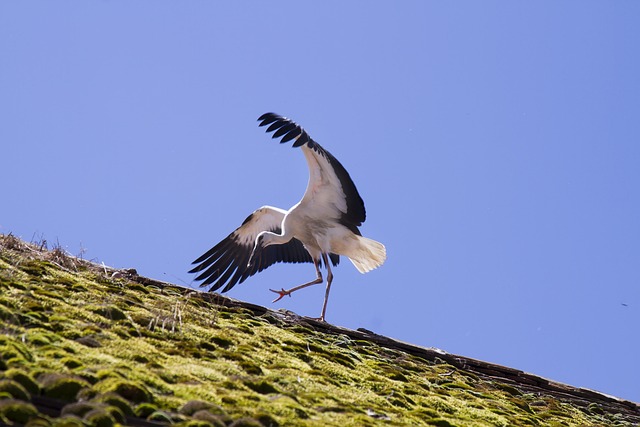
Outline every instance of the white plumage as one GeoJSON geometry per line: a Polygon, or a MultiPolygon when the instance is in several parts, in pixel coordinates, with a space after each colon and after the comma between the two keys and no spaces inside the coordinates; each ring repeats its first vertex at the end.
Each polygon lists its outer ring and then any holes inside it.
{"type": "Polygon", "coordinates": [[[327,285],[320,320],[324,320],[330,287],[333,277],[331,267],[338,264],[340,255],[348,257],[359,272],[365,273],[382,265],[386,258],[386,248],[380,243],[362,236],[358,228],[366,219],[364,203],[348,173],[336,158],[314,141],[301,126],[290,120],[273,113],[266,113],[259,118],[260,126],[270,125],[266,132],[274,132],[273,138],[282,137],[281,143],[293,140],[293,147],[301,147],[309,167],[309,182],[302,200],[287,211],[269,206],[262,207],[254,212],[234,231],[219,243],[193,262],[196,266],[189,273],[200,273],[195,280],[202,280],[201,287],[211,285],[210,292],[224,287],[221,292],[227,292],[236,284],[277,262],[313,262],[316,270],[316,279],[288,290],[271,290],[279,295],[274,302],[295,291],[323,281],[320,268],[323,263],[327,270],[327,285]]]}

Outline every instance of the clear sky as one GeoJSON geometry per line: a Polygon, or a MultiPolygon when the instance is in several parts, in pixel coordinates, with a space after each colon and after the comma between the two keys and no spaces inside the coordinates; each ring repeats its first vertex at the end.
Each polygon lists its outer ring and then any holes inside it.
{"type": "MultiPolygon", "coordinates": [[[[288,208],[300,199],[307,184],[307,167],[301,151],[277,143],[257,127],[257,117],[270,110],[295,120],[347,167],[365,202],[368,216],[361,232],[386,244],[389,259],[382,268],[361,276],[346,259],[337,267],[327,314],[328,322],[351,328],[362,327],[405,341],[516,368],[562,382],[640,402],[640,220],[640,1],[438,2],[434,1],[378,2],[365,0],[312,2],[8,1],[0,2],[0,232],[62,245],[68,252],[118,268],[136,267],[141,275],[191,286],[190,262],[237,227],[251,211],[265,204],[288,208]]],[[[273,305],[269,288],[293,286],[315,278],[313,266],[279,264],[235,287],[228,296],[275,308],[285,308],[306,316],[319,316],[324,288],[305,289],[273,305]]]]}

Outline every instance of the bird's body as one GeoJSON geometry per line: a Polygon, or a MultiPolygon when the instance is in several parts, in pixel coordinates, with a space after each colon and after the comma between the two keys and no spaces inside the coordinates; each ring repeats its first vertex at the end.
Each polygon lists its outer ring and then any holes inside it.
{"type": "Polygon", "coordinates": [[[384,245],[362,236],[358,228],[366,218],[364,204],[348,173],[335,157],[310,138],[304,129],[292,121],[272,113],[267,113],[259,118],[260,126],[271,124],[267,132],[276,131],[273,138],[282,137],[282,142],[294,140],[294,147],[301,147],[307,161],[310,173],[308,185],[302,200],[287,211],[279,208],[264,206],[252,213],[241,226],[195,261],[196,267],[189,272],[200,273],[195,280],[203,280],[202,286],[212,285],[210,292],[225,286],[222,292],[226,292],[239,282],[277,262],[314,262],[317,279],[291,289],[274,291],[280,295],[275,301],[299,289],[323,282],[320,267],[323,263],[327,270],[327,286],[320,320],[324,320],[328,296],[333,276],[330,265],[338,265],[340,255],[348,257],[361,274],[367,272],[381,265],[387,257],[384,245]]]}

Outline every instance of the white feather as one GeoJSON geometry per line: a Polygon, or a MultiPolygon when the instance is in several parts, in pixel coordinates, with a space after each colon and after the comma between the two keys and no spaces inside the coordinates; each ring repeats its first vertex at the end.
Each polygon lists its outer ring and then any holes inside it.
{"type": "Polygon", "coordinates": [[[383,244],[360,235],[358,228],[366,218],[364,204],[347,171],[331,154],[310,138],[304,129],[290,120],[272,113],[268,113],[260,117],[261,126],[269,124],[268,132],[275,131],[274,137],[282,137],[284,142],[294,139],[294,146],[300,146],[307,162],[309,170],[309,179],[305,193],[300,202],[287,211],[276,207],[264,206],[254,212],[234,232],[195,261],[198,266],[190,271],[200,273],[196,280],[204,280],[204,285],[213,283],[212,289],[218,289],[228,283],[222,292],[227,291],[237,283],[276,262],[314,262],[317,276],[315,280],[288,290],[274,291],[280,295],[278,299],[299,289],[322,282],[322,276],[319,269],[322,260],[328,271],[327,289],[320,319],[324,319],[329,291],[333,275],[328,256],[336,263],[335,255],[347,256],[359,272],[365,273],[382,265],[386,258],[386,250],[383,244]],[[273,245],[279,245],[277,250],[271,250],[273,245]]]}
{"type": "Polygon", "coordinates": [[[252,213],[249,220],[237,229],[234,233],[237,237],[237,242],[245,246],[253,247],[256,238],[259,233],[266,230],[271,230],[277,227],[281,227],[282,222],[287,212],[288,211],[275,207],[267,206],[263,206],[252,213]]]}

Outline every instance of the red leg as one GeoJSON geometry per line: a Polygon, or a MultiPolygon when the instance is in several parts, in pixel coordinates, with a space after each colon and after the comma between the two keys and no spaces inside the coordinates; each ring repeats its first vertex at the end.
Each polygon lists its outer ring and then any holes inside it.
{"type": "Polygon", "coordinates": [[[325,317],[329,294],[333,276],[330,265],[330,261],[328,259],[327,255],[323,252],[322,256],[327,269],[327,282],[324,300],[321,315],[319,319],[321,321],[325,321],[325,317]]]}
{"type": "Polygon", "coordinates": [[[277,302],[285,296],[290,295],[294,292],[303,288],[313,285],[317,284],[322,283],[323,279],[319,266],[319,262],[316,260],[314,260],[314,264],[316,269],[317,276],[315,280],[309,282],[295,287],[288,290],[286,290],[283,288],[280,290],[269,289],[273,292],[279,295],[273,302],[277,302]]]}

